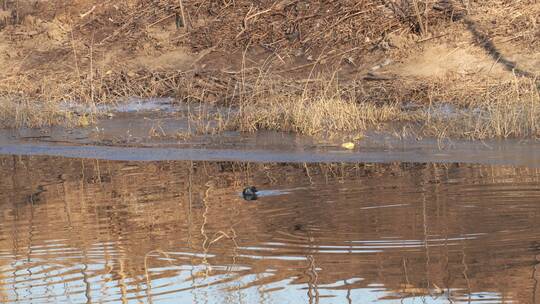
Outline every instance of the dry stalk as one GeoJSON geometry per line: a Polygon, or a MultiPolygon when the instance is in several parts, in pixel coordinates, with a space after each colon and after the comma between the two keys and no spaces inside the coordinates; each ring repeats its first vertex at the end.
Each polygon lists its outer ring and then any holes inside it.
{"type": "Polygon", "coordinates": [[[183,24],[187,31],[189,31],[189,26],[186,19],[185,14],[183,2],[183,0],[178,0],[182,21],[183,24]]]}
{"type": "Polygon", "coordinates": [[[427,34],[426,30],[426,26],[424,25],[418,4],[417,0],[412,0],[412,4],[417,20],[418,24],[420,28],[421,34],[423,35],[427,34]]]}

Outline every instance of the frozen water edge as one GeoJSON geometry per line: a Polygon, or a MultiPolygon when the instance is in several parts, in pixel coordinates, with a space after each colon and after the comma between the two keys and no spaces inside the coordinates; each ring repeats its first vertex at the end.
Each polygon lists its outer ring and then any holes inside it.
{"type": "Polygon", "coordinates": [[[371,163],[404,162],[424,163],[428,162],[443,163],[452,163],[456,162],[486,164],[523,166],[540,168],[540,148],[540,143],[522,143],[515,141],[503,141],[482,143],[476,142],[456,142],[442,147],[434,140],[425,140],[418,142],[400,142],[391,139],[383,143],[383,138],[377,139],[379,145],[375,142],[366,142],[364,146],[352,151],[343,151],[336,147],[321,149],[315,147],[270,149],[265,148],[238,146],[234,148],[222,148],[215,146],[157,147],[123,147],[88,145],[70,145],[39,142],[27,143],[5,137],[0,139],[0,154],[25,155],[45,155],[78,158],[85,158],[115,160],[147,161],[182,160],[207,161],[237,161],[270,162],[363,162],[371,163]]]}
{"type": "MultiPolygon", "coordinates": [[[[265,131],[248,134],[230,131],[212,135],[194,135],[181,140],[172,135],[181,132],[189,132],[190,126],[185,113],[195,111],[228,111],[232,110],[208,105],[174,103],[173,99],[160,98],[156,99],[131,99],[126,102],[112,105],[98,105],[93,109],[87,106],[65,103],[66,110],[82,113],[93,111],[118,113],[111,119],[102,119],[96,125],[83,128],[68,129],[60,127],[37,130],[30,129],[0,130],[0,154],[37,155],[47,155],[117,160],[136,160],[145,161],[168,160],[220,160],[266,162],[434,162],[442,163],[455,162],[540,167],[540,142],[532,140],[494,140],[482,141],[422,139],[418,140],[414,136],[401,138],[382,132],[367,132],[366,137],[356,143],[356,148],[350,151],[340,148],[340,142],[318,142],[312,138],[288,133],[265,131]],[[149,136],[149,129],[156,129],[168,135],[161,137],[149,136]]],[[[435,115],[456,115],[456,109],[449,107],[433,109],[435,115]]]]}

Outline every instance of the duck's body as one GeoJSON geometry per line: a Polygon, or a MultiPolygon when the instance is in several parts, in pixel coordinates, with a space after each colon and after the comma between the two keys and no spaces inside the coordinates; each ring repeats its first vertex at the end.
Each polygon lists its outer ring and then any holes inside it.
{"type": "Polygon", "coordinates": [[[242,191],[242,195],[244,199],[248,201],[255,200],[258,198],[257,194],[258,190],[254,186],[250,186],[243,189],[245,190],[242,191]]]}

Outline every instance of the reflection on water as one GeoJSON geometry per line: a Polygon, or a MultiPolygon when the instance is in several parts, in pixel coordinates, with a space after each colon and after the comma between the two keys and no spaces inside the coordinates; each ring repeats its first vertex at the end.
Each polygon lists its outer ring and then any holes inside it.
{"type": "Polygon", "coordinates": [[[6,302],[47,302],[250,303],[363,303],[377,301],[388,303],[508,302],[533,303],[540,300],[538,263],[540,259],[540,172],[531,169],[493,166],[413,164],[259,164],[219,162],[121,162],[41,157],[1,156],[0,166],[0,299],[6,302]],[[268,191],[256,201],[244,201],[239,193],[246,184],[268,191]]]}

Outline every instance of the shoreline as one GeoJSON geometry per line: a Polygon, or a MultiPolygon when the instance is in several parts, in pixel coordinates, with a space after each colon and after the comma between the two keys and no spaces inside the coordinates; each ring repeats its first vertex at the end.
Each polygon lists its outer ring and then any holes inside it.
{"type": "Polygon", "coordinates": [[[76,102],[94,108],[132,98],[172,97],[178,103],[204,103],[210,106],[234,107],[240,111],[234,117],[213,117],[222,122],[222,129],[252,132],[262,130],[272,130],[319,136],[322,130],[337,134],[344,132],[361,132],[387,124],[411,123],[422,126],[422,136],[477,139],[500,138],[540,138],[540,46],[538,36],[540,4],[495,2],[464,4],[450,2],[427,4],[418,15],[404,1],[401,7],[380,5],[379,1],[345,1],[338,4],[285,1],[263,3],[254,8],[249,1],[236,1],[231,5],[191,2],[180,8],[177,2],[155,4],[131,0],[117,4],[86,0],[61,4],[38,3],[22,0],[16,4],[6,2],[0,10],[0,16],[17,16],[0,20],[0,87],[0,127],[17,128],[45,128],[56,125],[79,126],[96,125],[100,117],[92,112],[81,116],[77,111],[63,108],[62,103],[76,102]],[[189,20],[178,21],[180,9],[189,20]]]}
{"type": "Polygon", "coordinates": [[[77,138],[76,132],[70,140],[57,130],[55,135],[44,139],[28,136],[24,139],[3,130],[0,134],[0,155],[25,155],[32,156],[43,155],[57,157],[80,158],[126,161],[168,161],[172,160],[197,161],[244,161],[268,163],[273,162],[313,163],[320,162],[349,162],[382,163],[400,162],[415,163],[462,163],[518,166],[523,167],[540,168],[540,155],[534,152],[540,150],[540,142],[532,140],[493,140],[479,141],[423,139],[419,140],[413,137],[400,138],[394,135],[377,132],[369,133],[362,139],[355,142],[355,149],[348,150],[341,147],[338,141],[321,143],[308,136],[302,136],[286,133],[268,131],[246,134],[231,132],[226,135],[213,135],[178,141],[161,141],[157,139],[145,143],[115,144],[108,142],[86,142],[77,138]]]}

